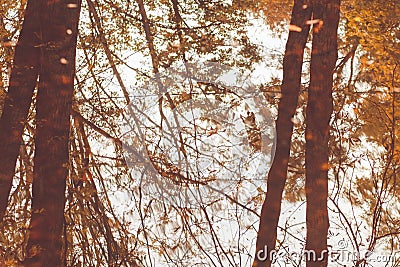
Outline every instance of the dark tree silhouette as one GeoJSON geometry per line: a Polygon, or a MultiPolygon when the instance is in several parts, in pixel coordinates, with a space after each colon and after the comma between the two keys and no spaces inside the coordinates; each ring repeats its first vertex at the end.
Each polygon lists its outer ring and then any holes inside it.
{"type": "Polygon", "coordinates": [[[317,259],[311,259],[307,262],[307,266],[327,266],[327,237],[329,225],[327,204],[328,194],[328,167],[329,150],[328,146],[329,136],[329,123],[333,109],[332,89],[333,83],[333,74],[337,59],[337,31],[339,19],[340,4],[340,0],[315,0],[313,4],[313,16],[314,20],[310,77],[310,84],[308,92],[308,100],[306,114],[306,187],[307,208],[306,223],[307,228],[306,249],[315,252],[317,259]]]}
{"type": "Polygon", "coordinates": [[[310,82],[306,115],[306,186],[307,208],[307,239],[306,249],[313,251],[312,256],[307,262],[307,266],[327,266],[327,235],[329,226],[327,206],[328,192],[329,123],[333,108],[332,94],[333,74],[337,57],[337,30],[339,18],[340,0],[316,0],[309,3],[305,1],[296,1],[293,10],[289,37],[286,48],[284,62],[284,74],[282,86],[282,98],[278,107],[278,118],[276,123],[277,133],[277,141],[276,154],[268,177],[266,198],[262,208],[260,224],[257,241],[255,258],[253,266],[271,266],[271,260],[268,255],[259,254],[261,250],[266,253],[275,249],[278,223],[281,207],[282,195],[287,175],[288,162],[290,153],[290,147],[293,125],[291,121],[295,112],[300,85],[301,69],[305,44],[309,33],[309,28],[303,25],[313,25],[313,45],[311,59],[310,82]],[[260,260],[261,256],[267,260],[260,260]]]}
{"type": "Polygon", "coordinates": [[[80,8],[80,0],[70,0],[66,1],[43,1],[40,19],[40,29],[41,45],[39,83],[36,110],[36,118],[37,122],[35,142],[34,173],[32,194],[32,216],[30,226],[30,234],[27,247],[27,256],[24,262],[24,266],[64,266],[63,240],[62,235],[63,231],[66,179],[68,174],[70,118],[74,85],[75,65],[75,58],[80,8]]]}
{"type": "Polygon", "coordinates": [[[289,35],[286,46],[285,55],[283,61],[283,79],[281,89],[282,96],[279,103],[278,110],[278,117],[276,123],[277,142],[275,156],[270,170],[268,175],[266,199],[262,207],[261,215],[256,247],[256,255],[253,266],[271,266],[270,259],[263,261],[257,257],[257,252],[266,249],[271,250],[275,249],[278,222],[281,208],[282,195],[287,176],[288,163],[290,154],[290,147],[293,128],[293,117],[296,109],[300,87],[303,59],[304,50],[309,32],[309,26],[305,21],[310,20],[312,11],[310,7],[305,6],[307,1],[300,0],[296,0],[292,11],[291,24],[289,35]]]}
{"type": "Polygon", "coordinates": [[[0,120],[0,216],[0,220],[2,220],[6,210],[9,196],[15,171],[16,164],[22,139],[22,134],[31,103],[34,90],[37,84],[38,73],[39,69],[39,57],[40,51],[39,47],[41,42],[39,34],[40,32],[40,22],[39,18],[43,1],[35,1],[29,0],[27,5],[21,32],[15,50],[9,86],[0,120]]]}

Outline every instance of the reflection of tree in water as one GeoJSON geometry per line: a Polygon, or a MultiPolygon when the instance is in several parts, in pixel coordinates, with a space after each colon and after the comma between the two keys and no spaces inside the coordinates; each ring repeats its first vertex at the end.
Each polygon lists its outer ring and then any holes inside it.
{"type": "Polygon", "coordinates": [[[245,181],[251,184],[258,179],[259,186],[252,185],[252,191],[256,191],[255,187],[260,186],[268,169],[267,163],[271,158],[274,139],[273,120],[268,112],[261,112],[257,105],[265,102],[261,93],[254,89],[253,84],[245,84],[240,75],[226,67],[215,64],[204,65],[212,71],[209,75],[202,73],[198,66],[185,65],[186,71],[174,70],[168,70],[168,75],[160,75],[155,84],[151,83],[141,89],[145,92],[157,92],[158,82],[168,85],[167,89],[174,102],[173,109],[166,101],[162,108],[163,117],[159,114],[160,107],[154,104],[160,102],[154,93],[154,98],[138,98],[132,105],[146,107],[138,118],[143,137],[128,134],[124,137],[129,145],[128,158],[133,155],[129,151],[133,146],[129,139],[135,139],[139,141],[138,146],[145,146],[149,163],[146,170],[153,169],[154,173],[150,171],[149,176],[145,179],[151,188],[160,183],[165,190],[169,188],[173,191],[183,190],[176,186],[171,186],[168,181],[175,185],[197,186],[203,186],[204,200],[209,202],[216,198],[220,198],[221,191],[228,193],[232,192],[245,181]],[[224,83],[234,81],[246,88],[242,88],[224,83]],[[212,77],[217,82],[202,80],[196,77],[212,77]],[[188,77],[187,73],[191,73],[195,77],[188,77]],[[179,135],[182,139],[173,138],[179,135]],[[259,118],[257,123],[255,112],[259,118]]]}
{"type": "MultiPolygon", "coordinates": [[[[272,72],[276,76],[261,86],[267,101],[266,110],[274,110],[281,95],[279,88],[283,45],[278,49],[269,38],[276,34],[284,43],[288,27],[288,12],[294,1],[227,1],[127,1],[83,1],[75,82],[74,111],[71,118],[71,128],[66,199],[63,240],[66,266],[135,266],[137,262],[144,266],[250,266],[251,248],[257,229],[259,208],[264,198],[264,177],[261,169],[259,180],[238,180],[235,190],[218,191],[206,202],[210,190],[205,186],[222,180],[222,158],[217,163],[211,160],[225,154],[234,157],[224,145],[229,142],[243,148],[241,152],[252,157],[257,155],[258,131],[273,136],[263,126],[264,110],[256,111],[263,103],[242,106],[235,100],[236,89],[211,82],[222,73],[200,68],[203,76],[191,86],[171,88],[165,80],[162,85],[170,89],[170,98],[163,91],[133,92],[133,97],[152,94],[163,98],[161,107],[169,117],[163,119],[163,130],[151,129],[160,126],[161,119],[157,107],[148,119],[154,119],[154,124],[132,123],[134,132],[141,126],[147,126],[148,153],[143,145],[142,138],[132,141],[131,153],[136,155],[137,165],[132,168],[128,158],[124,160],[117,117],[127,115],[122,110],[130,102],[128,89],[137,78],[139,84],[150,79],[151,73],[163,72],[180,62],[194,62],[199,59],[220,62],[245,69],[261,60],[267,68],[262,75],[272,72]],[[201,95],[222,103],[239,106],[234,122],[242,126],[235,131],[237,139],[227,139],[229,132],[220,119],[211,120],[208,116],[199,116],[196,125],[183,121],[168,128],[165,121],[173,122],[169,109],[190,101],[198,101],[201,95]],[[172,179],[187,180],[183,186],[173,184],[172,179]],[[206,184],[188,180],[201,176],[206,184]],[[157,177],[145,184],[142,176],[157,177]],[[162,131],[165,135],[163,141],[155,139],[162,131]],[[204,159],[199,165],[191,164],[197,159],[204,159]],[[256,128],[248,111],[254,113],[256,128]],[[207,173],[204,165],[217,171],[207,173]],[[251,38],[246,34],[256,28],[251,38]],[[177,128],[186,139],[180,138],[177,128]],[[256,39],[257,45],[250,43],[256,39]]],[[[350,245],[362,252],[364,248],[378,253],[397,249],[398,235],[398,127],[399,43],[399,7],[396,0],[342,0],[339,60],[335,73],[334,99],[336,108],[331,124],[333,135],[330,143],[331,161],[329,166],[332,212],[330,240],[334,250],[336,237],[347,233],[350,245]]],[[[17,163],[9,168],[13,183],[11,194],[0,194],[7,208],[0,232],[0,265],[17,266],[25,258],[31,214],[34,146],[36,135],[35,108],[32,104],[25,119],[16,117],[14,130],[24,127],[22,135],[11,135],[10,129],[1,125],[4,132],[0,146],[8,147],[7,138],[21,136],[24,142],[16,142],[17,163]]],[[[307,100],[308,76],[306,70],[302,75],[300,101],[292,122],[295,124],[288,169],[288,176],[283,203],[291,202],[295,208],[284,210],[278,234],[281,247],[299,244],[301,250],[304,241],[304,220],[299,210],[304,202],[304,105],[307,100]]],[[[11,67],[19,61],[13,57],[27,1],[2,0],[0,7],[0,113],[5,109],[3,100],[12,86],[22,95],[23,85],[10,82],[11,67]]],[[[243,160],[236,173],[250,178],[243,160]]],[[[26,81],[32,69],[21,68],[20,74],[26,81]]],[[[0,153],[2,168],[12,153],[0,153]]],[[[311,48],[306,47],[304,67],[308,66],[311,48]]],[[[142,116],[147,107],[138,106],[134,116],[142,116]]],[[[59,3],[63,1],[28,1],[36,4],[59,3]]],[[[57,61],[64,64],[69,62],[64,55],[58,55],[57,61]]],[[[19,57],[25,61],[34,56],[34,52],[19,57]]],[[[38,38],[37,30],[28,30],[29,34],[38,38]]],[[[180,84],[172,74],[170,84],[180,84]]],[[[64,29],[60,34],[71,34],[72,29],[64,29]]],[[[47,195],[45,200],[51,205],[55,202],[47,195]]],[[[48,15],[43,8],[36,15],[48,15]]],[[[300,26],[292,24],[291,30],[299,30],[300,26]]],[[[304,1],[303,5],[309,6],[315,1],[304,1]]],[[[45,48],[41,42],[33,50],[45,48]]],[[[27,100],[35,104],[36,95],[27,100]]],[[[349,265],[366,263],[362,259],[349,265]]],[[[251,160],[247,169],[254,169],[251,160]]],[[[317,17],[307,20],[312,24],[317,17]]],[[[70,1],[69,7],[77,6],[70,1]]],[[[42,251],[34,248],[33,253],[42,251]]]]}

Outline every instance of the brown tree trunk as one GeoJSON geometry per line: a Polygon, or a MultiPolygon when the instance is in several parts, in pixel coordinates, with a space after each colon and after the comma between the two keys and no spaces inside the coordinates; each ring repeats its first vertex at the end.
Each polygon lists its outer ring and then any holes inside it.
{"type": "Polygon", "coordinates": [[[30,226],[30,234],[27,249],[27,256],[24,263],[24,267],[55,266],[65,266],[65,259],[63,251],[63,236],[64,214],[66,179],[68,174],[70,117],[72,107],[73,87],[75,68],[75,58],[80,8],[80,0],[57,1],[47,0],[41,12],[41,29],[43,45],[41,49],[41,69],[39,75],[39,85],[36,109],[37,126],[36,130],[35,147],[32,210],[32,216],[30,226]]]}
{"type": "Polygon", "coordinates": [[[281,88],[282,96],[278,108],[278,117],[276,123],[277,142],[275,156],[270,170],[268,175],[266,199],[262,207],[260,222],[256,246],[255,259],[252,266],[262,267],[271,265],[271,259],[261,251],[269,254],[270,251],[275,249],[278,222],[281,208],[282,195],[287,175],[287,171],[290,152],[290,147],[293,128],[293,118],[297,105],[300,88],[304,49],[309,33],[309,27],[305,22],[311,18],[311,9],[306,4],[307,1],[299,0],[295,0],[294,6],[292,11],[291,28],[287,42],[283,64],[283,80],[281,88]]]}
{"type": "Polygon", "coordinates": [[[5,100],[3,111],[0,120],[0,216],[0,220],[2,220],[6,210],[15,170],[16,163],[19,152],[24,126],[29,110],[33,94],[37,81],[39,66],[39,55],[40,51],[39,46],[41,42],[39,35],[40,30],[39,17],[41,10],[41,1],[28,0],[21,31],[18,42],[16,46],[8,91],[5,100]]]}
{"type": "Polygon", "coordinates": [[[314,0],[313,7],[313,20],[320,20],[315,22],[313,29],[313,35],[311,65],[310,74],[310,85],[308,93],[308,100],[306,114],[306,188],[307,206],[306,223],[307,229],[306,246],[306,250],[315,252],[315,258],[308,259],[307,264],[308,267],[320,266],[327,266],[328,255],[327,250],[327,237],[329,225],[327,205],[328,193],[328,165],[329,151],[328,147],[329,135],[329,123],[333,108],[332,92],[333,80],[333,74],[337,58],[337,31],[339,19],[340,0],[314,0]]]}

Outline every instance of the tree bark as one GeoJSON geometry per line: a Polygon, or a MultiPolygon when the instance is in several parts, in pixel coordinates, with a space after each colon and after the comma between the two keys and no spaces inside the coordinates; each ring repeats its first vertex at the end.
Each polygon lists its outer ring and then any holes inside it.
{"type": "Polygon", "coordinates": [[[329,155],[328,143],[329,139],[329,123],[333,109],[332,89],[333,83],[333,74],[337,58],[337,31],[339,19],[340,0],[314,0],[313,7],[313,20],[320,20],[314,24],[313,31],[312,53],[310,75],[310,85],[308,93],[308,100],[306,114],[306,190],[307,206],[306,223],[307,229],[306,246],[306,250],[315,252],[316,257],[308,259],[307,264],[308,267],[327,266],[328,255],[327,250],[327,237],[329,224],[327,204],[328,194],[328,171],[329,167],[328,163],[329,155]]]}
{"type": "Polygon", "coordinates": [[[268,175],[266,199],[262,206],[259,230],[257,240],[255,257],[253,265],[258,267],[271,266],[271,260],[269,257],[269,252],[275,249],[277,234],[277,230],[281,207],[282,195],[287,176],[288,163],[290,155],[290,149],[293,126],[293,118],[297,105],[300,88],[304,49],[306,44],[309,33],[309,26],[305,22],[311,18],[311,8],[305,5],[307,1],[299,0],[295,0],[294,6],[292,12],[291,25],[286,47],[283,63],[283,79],[281,87],[282,97],[278,106],[278,117],[276,123],[277,142],[275,156],[270,170],[268,175]]]}
{"type": "Polygon", "coordinates": [[[63,251],[63,236],[64,214],[66,179],[68,174],[69,156],[69,146],[70,116],[72,108],[73,87],[75,68],[75,59],[79,17],[81,0],[58,1],[46,0],[42,9],[41,24],[42,42],[40,63],[39,84],[36,109],[37,124],[36,128],[32,206],[32,216],[30,226],[30,234],[27,247],[27,256],[24,262],[24,267],[55,266],[65,266],[65,258],[63,251]]]}
{"type": "Polygon", "coordinates": [[[9,86],[0,120],[0,217],[0,222],[3,218],[7,207],[9,194],[11,189],[17,160],[21,143],[24,126],[29,110],[33,95],[34,90],[37,84],[37,80],[39,68],[40,41],[40,28],[39,17],[41,10],[42,1],[28,0],[21,32],[15,50],[9,86]]]}

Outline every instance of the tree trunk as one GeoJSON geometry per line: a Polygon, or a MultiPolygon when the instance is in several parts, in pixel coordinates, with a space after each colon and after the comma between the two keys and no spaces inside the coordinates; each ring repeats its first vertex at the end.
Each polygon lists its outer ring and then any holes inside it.
{"type": "Polygon", "coordinates": [[[27,249],[27,256],[23,265],[27,267],[52,266],[65,266],[65,258],[63,251],[63,236],[64,214],[66,179],[68,174],[69,156],[69,144],[70,116],[72,108],[73,86],[75,67],[75,58],[80,8],[80,0],[58,1],[47,0],[41,12],[41,27],[42,39],[44,44],[41,48],[41,69],[39,75],[39,85],[36,109],[37,126],[36,130],[32,208],[32,216],[30,226],[30,234],[27,249]]]}
{"type": "Polygon", "coordinates": [[[28,0],[21,31],[15,51],[9,86],[0,120],[0,217],[0,221],[2,220],[6,210],[15,170],[16,163],[19,152],[24,126],[29,110],[33,95],[34,90],[37,84],[37,80],[39,68],[39,55],[40,51],[39,46],[41,42],[39,35],[40,30],[39,17],[41,10],[41,1],[28,0]]]}
{"type": "Polygon", "coordinates": [[[271,259],[269,259],[269,251],[274,250],[277,236],[277,229],[281,207],[282,195],[287,175],[287,171],[290,152],[290,147],[293,128],[293,118],[297,105],[300,88],[304,49],[309,33],[309,26],[305,22],[311,18],[311,9],[305,3],[308,1],[296,0],[292,12],[291,24],[290,31],[286,46],[285,54],[283,62],[283,80],[281,88],[282,96],[278,108],[278,117],[276,123],[277,142],[275,156],[270,170],[268,176],[266,198],[262,208],[256,247],[255,259],[252,265],[258,267],[271,266],[271,259]]]}
{"type": "Polygon", "coordinates": [[[329,135],[329,123],[333,108],[332,92],[333,80],[333,74],[337,58],[337,31],[339,19],[340,0],[314,0],[313,7],[313,16],[314,20],[321,20],[314,25],[313,31],[312,54],[310,76],[310,85],[308,93],[308,100],[306,114],[306,186],[307,208],[306,223],[307,229],[306,246],[306,250],[315,252],[316,258],[307,260],[307,267],[322,266],[327,266],[328,255],[327,250],[327,237],[329,225],[327,205],[328,193],[328,165],[329,151],[328,147],[329,135]]]}

